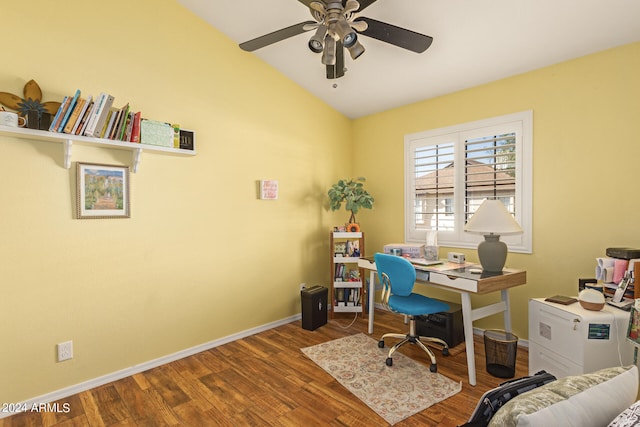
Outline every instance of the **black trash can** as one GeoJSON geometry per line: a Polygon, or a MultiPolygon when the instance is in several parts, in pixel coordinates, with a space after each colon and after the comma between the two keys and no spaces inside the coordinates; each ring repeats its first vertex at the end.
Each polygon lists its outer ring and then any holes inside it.
{"type": "Polygon", "coordinates": [[[487,372],[494,376],[501,378],[513,378],[515,374],[517,347],[518,337],[512,333],[501,330],[496,330],[493,329],[484,331],[484,338],[486,357],[486,368],[487,372]]]}
{"type": "Polygon", "coordinates": [[[314,330],[327,323],[327,311],[328,289],[321,286],[314,286],[312,287],[301,290],[302,328],[308,330],[314,330]]]}

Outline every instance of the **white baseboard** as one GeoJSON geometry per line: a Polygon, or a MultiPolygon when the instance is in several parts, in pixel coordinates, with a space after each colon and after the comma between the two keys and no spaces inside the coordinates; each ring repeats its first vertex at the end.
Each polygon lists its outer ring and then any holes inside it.
{"type": "MultiPolygon", "coordinates": [[[[46,394],[36,397],[12,406],[19,408],[30,408],[49,403],[110,383],[148,370],[210,349],[240,339],[301,319],[301,314],[297,314],[281,320],[250,329],[193,347],[127,368],[96,378],[46,394]]],[[[18,412],[10,412],[0,412],[0,419],[13,415],[18,412]]]]}

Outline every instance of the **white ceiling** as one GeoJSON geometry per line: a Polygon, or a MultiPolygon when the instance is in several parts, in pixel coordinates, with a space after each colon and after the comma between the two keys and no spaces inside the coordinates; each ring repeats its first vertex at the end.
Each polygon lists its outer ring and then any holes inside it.
{"type": "MultiPolygon", "coordinates": [[[[430,48],[420,55],[364,36],[359,38],[367,51],[355,61],[345,54],[347,71],[344,77],[327,81],[320,56],[306,48],[311,31],[246,54],[257,56],[349,118],[356,118],[471,87],[588,54],[640,40],[640,0],[379,0],[363,11],[362,15],[431,36],[434,40],[430,48]]],[[[240,43],[300,22],[313,20],[306,6],[296,0],[178,0],[183,5],[235,41],[240,43]]]]}

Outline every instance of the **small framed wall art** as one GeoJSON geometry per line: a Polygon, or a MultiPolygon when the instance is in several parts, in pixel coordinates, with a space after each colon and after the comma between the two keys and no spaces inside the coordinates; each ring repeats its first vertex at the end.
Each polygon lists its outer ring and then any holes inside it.
{"type": "Polygon", "coordinates": [[[129,189],[129,167],[77,162],[77,166],[76,183],[77,181],[76,198],[77,218],[82,219],[94,218],[98,219],[113,218],[130,218],[129,189]]]}
{"type": "Polygon", "coordinates": [[[278,180],[260,180],[260,199],[265,200],[278,200],[278,180]]]}

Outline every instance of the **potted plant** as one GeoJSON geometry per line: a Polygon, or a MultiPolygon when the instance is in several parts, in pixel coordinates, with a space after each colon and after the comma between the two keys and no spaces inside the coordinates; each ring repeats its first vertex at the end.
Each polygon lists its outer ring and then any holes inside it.
{"type": "Polygon", "coordinates": [[[328,192],[330,203],[330,209],[333,211],[340,209],[344,201],[345,203],[345,209],[351,212],[347,227],[349,231],[359,231],[359,227],[357,224],[355,214],[362,208],[369,209],[373,208],[374,199],[364,188],[363,182],[365,182],[365,177],[360,177],[355,179],[341,179],[336,183],[332,185],[328,192]]]}

